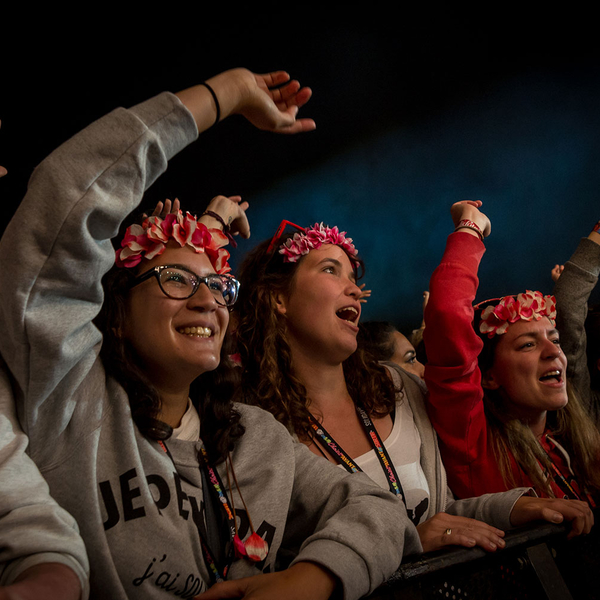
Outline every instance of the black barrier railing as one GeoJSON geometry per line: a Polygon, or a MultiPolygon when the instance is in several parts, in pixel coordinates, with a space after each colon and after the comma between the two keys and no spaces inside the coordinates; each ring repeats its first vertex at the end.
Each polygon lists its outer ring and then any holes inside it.
{"type": "Polygon", "coordinates": [[[505,536],[506,547],[491,554],[479,548],[455,548],[407,558],[393,576],[370,596],[369,600],[464,600],[495,599],[508,600],[517,599],[540,600],[591,600],[600,599],[600,536],[594,528],[591,534],[567,540],[568,525],[541,524],[512,531],[505,536]]]}

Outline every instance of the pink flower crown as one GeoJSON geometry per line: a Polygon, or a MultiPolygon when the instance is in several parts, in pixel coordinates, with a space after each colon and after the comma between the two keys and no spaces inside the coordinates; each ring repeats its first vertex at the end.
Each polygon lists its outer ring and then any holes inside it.
{"type": "Polygon", "coordinates": [[[116,258],[115,262],[117,267],[130,268],[137,266],[144,257],[149,260],[163,253],[169,240],[173,239],[182,247],[189,246],[197,253],[205,252],[209,258],[216,272],[222,274],[230,272],[231,268],[227,261],[230,255],[228,251],[223,248],[229,241],[226,235],[219,229],[209,229],[203,224],[198,222],[196,217],[187,212],[185,217],[180,209],[177,213],[169,213],[163,218],[156,216],[152,216],[145,218],[142,224],[134,224],[128,227],[121,243],[121,247],[116,252],[116,258]]]}
{"type": "Polygon", "coordinates": [[[339,245],[352,259],[359,253],[352,243],[352,238],[346,238],[346,232],[340,232],[337,227],[331,228],[322,224],[315,223],[312,227],[305,228],[303,232],[296,233],[279,247],[279,253],[284,255],[284,262],[296,262],[304,255],[308,254],[311,250],[316,249],[325,244],[339,245]]]}
{"type": "MultiPolygon", "coordinates": [[[[532,321],[547,317],[554,327],[556,315],[556,301],[554,296],[541,294],[541,292],[528,290],[516,296],[506,296],[500,299],[496,304],[487,306],[482,312],[479,325],[479,331],[491,338],[495,335],[500,335],[506,332],[510,324],[514,323],[519,320],[532,321]]],[[[477,304],[476,308],[491,301],[490,300],[477,304]]]]}

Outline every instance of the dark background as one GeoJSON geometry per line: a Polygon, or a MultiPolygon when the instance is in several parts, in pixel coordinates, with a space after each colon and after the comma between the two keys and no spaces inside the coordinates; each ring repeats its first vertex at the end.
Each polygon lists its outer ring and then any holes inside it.
{"type": "Polygon", "coordinates": [[[179,10],[177,15],[144,14],[144,23],[107,9],[92,18],[36,12],[2,20],[0,103],[0,163],[10,171],[0,184],[7,221],[23,194],[32,168],[57,145],[116,106],[130,106],[164,90],[179,91],[227,68],[245,66],[258,73],[284,68],[315,93],[301,114],[315,118],[318,130],[299,136],[277,136],[256,130],[235,116],[211,130],[172,161],[169,170],[148,192],[146,203],[150,208],[158,199],[180,197],[185,208],[198,213],[214,194],[239,194],[251,204],[252,239],[240,243],[232,265],[255,243],[272,235],[283,218],[306,226],[320,220],[348,231],[367,264],[365,282],[374,295],[364,307],[363,319],[389,319],[407,331],[420,324],[422,296],[452,228],[448,207],[459,199],[481,199],[494,227],[481,271],[480,299],[531,289],[552,291],[551,266],[566,261],[578,242],[600,217],[598,206],[600,143],[600,71],[595,16],[584,12],[509,13],[488,8],[486,13],[439,12],[432,4],[418,14],[401,4],[373,3],[350,15],[348,5],[328,5],[328,14],[313,13],[306,5],[284,14],[274,5],[269,17],[241,13],[229,4],[210,15],[201,5],[179,10]]]}

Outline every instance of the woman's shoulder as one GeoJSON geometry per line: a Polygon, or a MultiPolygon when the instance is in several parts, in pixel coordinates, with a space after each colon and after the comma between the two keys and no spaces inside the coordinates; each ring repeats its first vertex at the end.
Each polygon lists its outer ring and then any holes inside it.
{"type": "Polygon", "coordinates": [[[273,461],[290,466],[289,461],[295,460],[296,444],[299,444],[282,424],[278,422],[272,414],[256,406],[239,403],[234,404],[241,417],[241,423],[244,427],[245,431],[241,438],[236,441],[234,453],[234,459],[238,461],[247,461],[253,465],[262,460],[273,461]]]}
{"type": "Polygon", "coordinates": [[[404,370],[396,363],[388,361],[382,361],[381,363],[387,370],[389,375],[392,379],[398,391],[397,396],[399,402],[407,395],[411,397],[411,399],[416,398],[422,399],[427,392],[426,384],[415,375],[404,370]]]}
{"type": "Polygon", "coordinates": [[[271,413],[257,406],[237,402],[233,404],[240,415],[242,423],[246,429],[247,433],[249,429],[255,428],[259,428],[262,434],[272,436],[286,436],[292,439],[289,431],[279,422],[275,418],[271,413]]]}

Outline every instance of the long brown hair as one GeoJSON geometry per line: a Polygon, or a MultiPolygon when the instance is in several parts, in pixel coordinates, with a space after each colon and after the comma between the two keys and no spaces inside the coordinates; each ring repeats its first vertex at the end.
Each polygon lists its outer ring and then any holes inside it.
{"type": "MultiPolygon", "coordinates": [[[[540,463],[551,479],[553,475],[548,457],[528,425],[506,410],[502,397],[498,391],[484,389],[484,406],[492,436],[495,452],[504,480],[508,487],[514,487],[522,484],[515,476],[511,460],[511,456],[537,489],[550,497],[554,496],[550,486],[550,480],[543,476],[540,463]]],[[[548,411],[546,425],[552,435],[567,451],[571,459],[571,467],[579,483],[596,497],[600,497],[600,433],[584,409],[575,391],[567,381],[568,403],[563,407],[554,411],[548,411]]],[[[480,371],[483,375],[493,366],[499,335],[490,338],[478,332],[484,344],[483,349],[478,358],[480,371]]],[[[476,312],[475,324],[479,322],[479,313],[476,312]]]]}
{"type": "MultiPolygon", "coordinates": [[[[128,395],[133,419],[142,434],[151,439],[164,440],[172,435],[172,427],[158,419],[161,407],[160,395],[147,376],[142,362],[132,345],[123,334],[127,317],[127,299],[135,269],[113,267],[103,278],[104,302],[101,310],[94,322],[103,334],[103,341],[100,354],[107,372],[121,384],[128,395]]],[[[204,373],[193,382],[190,388],[190,397],[200,417],[202,439],[210,460],[214,464],[221,462],[244,432],[239,413],[235,409],[232,399],[238,383],[238,372],[230,359],[232,348],[231,336],[227,334],[222,345],[220,366],[215,370],[204,373]]],[[[126,226],[122,226],[122,235],[126,226]]]]}
{"type": "MultiPolygon", "coordinates": [[[[313,432],[310,422],[310,400],[303,382],[294,375],[292,368],[291,351],[286,339],[286,323],[276,308],[275,296],[280,293],[289,294],[292,288],[295,271],[303,258],[296,263],[286,263],[277,251],[267,252],[269,244],[266,240],[247,255],[238,272],[240,283],[240,294],[235,310],[237,328],[235,333],[236,345],[242,364],[242,374],[239,400],[245,402],[255,404],[270,412],[292,432],[296,433],[301,440],[312,440],[313,432]]],[[[385,368],[360,348],[342,363],[347,389],[355,403],[359,402],[371,416],[380,417],[389,414],[394,408],[397,392],[385,368]]],[[[282,236],[280,243],[285,242],[287,236],[282,236]]]]}

